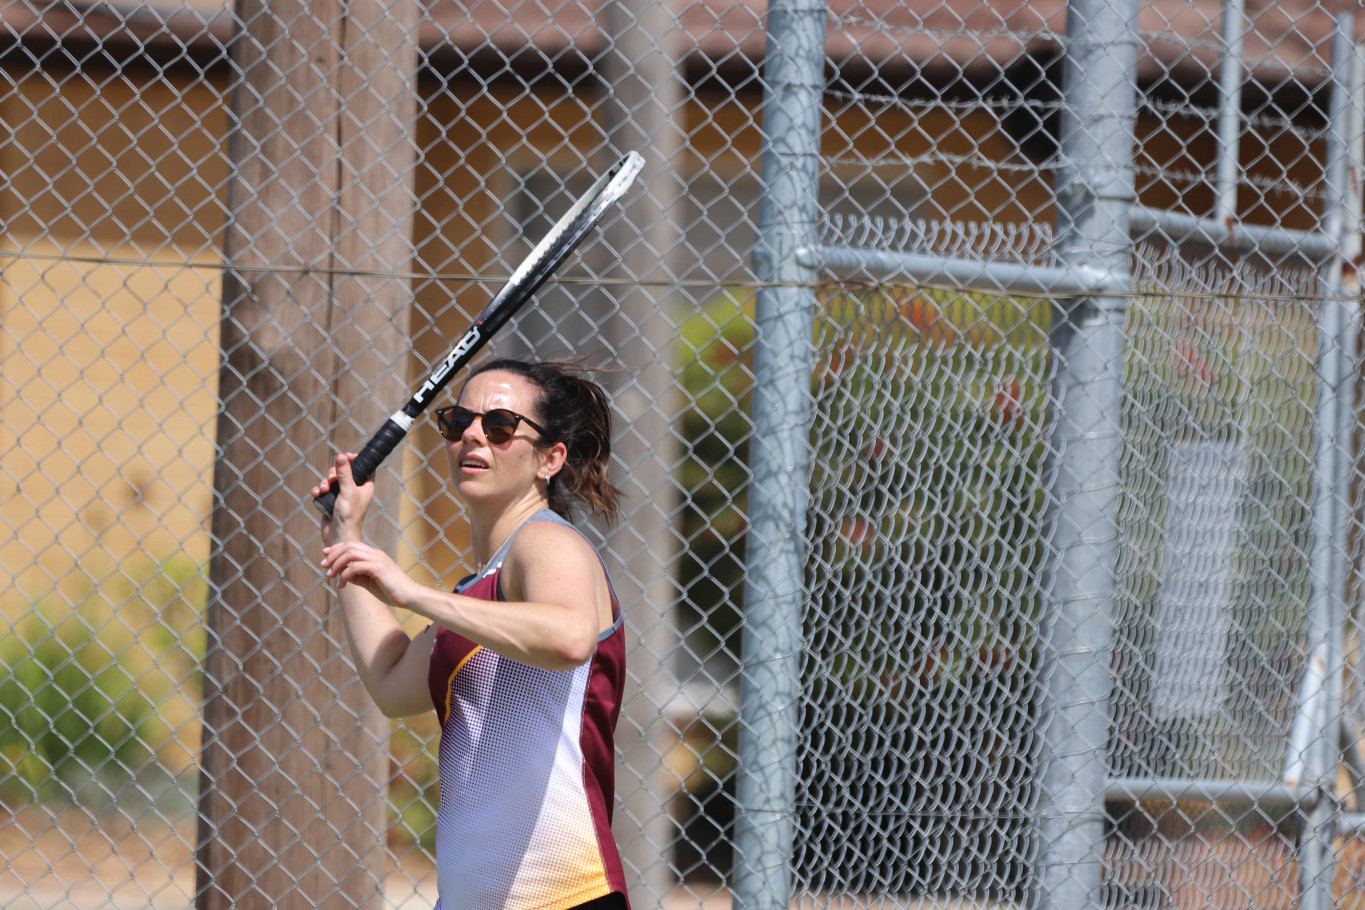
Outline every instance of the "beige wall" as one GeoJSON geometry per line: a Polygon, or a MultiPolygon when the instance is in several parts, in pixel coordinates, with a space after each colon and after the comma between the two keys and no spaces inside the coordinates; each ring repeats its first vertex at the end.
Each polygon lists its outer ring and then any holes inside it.
{"type": "Polygon", "coordinates": [[[0,207],[7,229],[0,247],[0,451],[4,459],[0,479],[0,563],[27,597],[78,580],[74,566],[98,577],[134,548],[160,559],[182,549],[198,560],[207,556],[205,519],[211,500],[212,430],[216,412],[219,289],[215,246],[223,211],[214,194],[227,172],[220,145],[227,121],[219,94],[207,88],[173,89],[158,81],[111,80],[102,85],[67,76],[58,95],[46,81],[26,80],[0,98],[0,113],[12,128],[10,140],[0,145],[0,168],[6,177],[0,207]]]}

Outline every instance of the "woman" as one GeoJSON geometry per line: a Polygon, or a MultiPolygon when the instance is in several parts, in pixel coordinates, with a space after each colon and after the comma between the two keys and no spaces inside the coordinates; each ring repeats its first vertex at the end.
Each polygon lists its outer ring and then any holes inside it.
{"type": "Polygon", "coordinates": [[[624,873],[609,827],[614,794],[614,731],[621,700],[626,665],[620,609],[597,551],[565,520],[577,505],[617,518],[617,492],[607,480],[611,420],[605,393],[575,368],[561,364],[498,360],[473,373],[454,406],[436,411],[454,486],[467,505],[477,572],[448,592],[423,586],[404,574],[387,554],[362,542],[361,528],[374,485],[354,485],[350,466],[355,454],[340,454],[317,496],[334,477],[340,489],[331,520],[322,521],[325,574],[335,580],[350,646],[361,679],[383,713],[396,717],[436,709],[442,728],[439,751],[440,799],[437,823],[438,910],[565,910],[578,907],[626,909],[624,873]],[[432,620],[425,630],[410,639],[394,616],[396,606],[432,620]]]}

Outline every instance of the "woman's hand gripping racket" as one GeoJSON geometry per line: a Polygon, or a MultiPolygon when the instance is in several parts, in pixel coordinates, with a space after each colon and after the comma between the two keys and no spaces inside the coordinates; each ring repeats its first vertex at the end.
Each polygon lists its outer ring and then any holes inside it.
{"type": "MultiPolygon", "coordinates": [[[[507,282],[402,408],[391,416],[358,454],[351,466],[355,482],[361,485],[371,478],[378,467],[408,433],[414,421],[448,383],[456,371],[467,363],[563,262],[629,187],[644,163],[641,156],[631,151],[604,174],[560,219],[517,268],[507,282]]],[[[313,500],[316,507],[330,519],[337,498],[338,484],[334,480],[327,491],[313,500]]]]}

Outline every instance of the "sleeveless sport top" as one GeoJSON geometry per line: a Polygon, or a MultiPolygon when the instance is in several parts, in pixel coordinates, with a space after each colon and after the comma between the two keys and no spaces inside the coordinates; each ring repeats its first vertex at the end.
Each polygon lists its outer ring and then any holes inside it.
{"type": "MultiPolygon", "coordinates": [[[[614,795],[614,731],[620,708],[626,670],[621,609],[612,591],[613,626],[600,635],[596,653],[587,664],[563,672],[538,669],[498,655],[445,628],[437,628],[428,681],[440,724],[439,763],[440,792],[436,839],[439,910],[563,910],[626,888],[620,857],[610,829],[614,795]]],[[[502,600],[498,577],[512,542],[510,538],[480,573],[461,582],[455,592],[487,600],[502,600]]],[[[572,525],[547,509],[529,519],[572,525]]]]}

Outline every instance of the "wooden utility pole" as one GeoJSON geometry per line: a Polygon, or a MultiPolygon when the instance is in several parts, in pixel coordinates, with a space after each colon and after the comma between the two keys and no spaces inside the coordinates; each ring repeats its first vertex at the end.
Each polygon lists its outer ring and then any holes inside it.
{"type": "MultiPolygon", "coordinates": [[[[231,166],[225,248],[218,454],[215,467],[196,899],[197,908],[378,908],[382,898],[389,728],[355,678],[330,590],[319,572],[318,517],[306,494],[327,469],[337,447],[357,449],[404,393],[409,343],[406,321],[410,290],[401,276],[410,268],[411,242],[416,5],[408,0],[381,7],[372,0],[238,0],[242,30],[233,43],[231,166]]],[[[397,529],[374,522],[372,541],[391,547],[397,529]]],[[[394,488],[381,471],[379,502],[391,501],[394,488]]]]}

